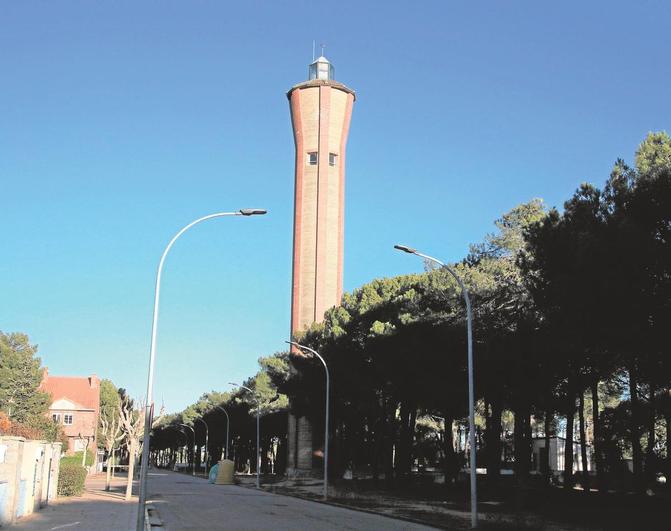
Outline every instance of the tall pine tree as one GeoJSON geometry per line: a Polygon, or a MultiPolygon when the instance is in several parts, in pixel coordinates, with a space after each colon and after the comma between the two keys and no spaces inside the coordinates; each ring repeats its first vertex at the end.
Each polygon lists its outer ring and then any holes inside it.
{"type": "Polygon", "coordinates": [[[40,358],[36,357],[37,347],[30,344],[28,336],[21,333],[11,333],[7,334],[0,331],[0,408],[13,422],[26,423],[40,416],[44,416],[48,409],[51,395],[38,389],[43,375],[40,358]]]}

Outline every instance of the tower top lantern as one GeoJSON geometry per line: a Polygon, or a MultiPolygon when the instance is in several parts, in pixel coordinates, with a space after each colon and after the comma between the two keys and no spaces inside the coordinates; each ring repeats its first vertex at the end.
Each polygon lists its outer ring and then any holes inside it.
{"type": "Polygon", "coordinates": [[[334,68],[332,64],[322,55],[309,65],[309,80],[315,80],[313,79],[324,80],[334,80],[334,68]]]}

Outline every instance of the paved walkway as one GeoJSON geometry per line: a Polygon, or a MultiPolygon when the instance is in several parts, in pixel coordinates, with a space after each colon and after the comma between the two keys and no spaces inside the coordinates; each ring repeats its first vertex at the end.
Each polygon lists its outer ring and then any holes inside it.
{"type": "Polygon", "coordinates": [[[110,492],[105,491],[105,474],[89,476],[86,482],[86,491],[82,497],[64,497],[50,502],[48,506],[28,516],[22,518],[9,529],[27,531],[52,531],[56,530],[75,531],[127,531],[135,530],[137,511],[137,496],[127,503],[124,499],[126,482],[125,476],[114,478],[110,492]]]}
{"type": "Polygon", "coordinates": [[[382,529],[394,531],[407,530],[428,530],[432,528],[386,517],[241,487],[209,484],[206,480],[172,472],[155,469],[149,472],[148,495],[168,531],[187,530],[232,530],[241,531],[264,530],[362,530],[382,529]]]}

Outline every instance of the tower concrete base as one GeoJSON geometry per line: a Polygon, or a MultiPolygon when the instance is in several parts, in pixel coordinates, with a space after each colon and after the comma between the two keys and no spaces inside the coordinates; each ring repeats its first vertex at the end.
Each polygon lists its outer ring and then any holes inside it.
{"type": "Polygon", "coordinates": [[[288,428],[287,432],[288,444],[288,459],[286,472],[288,477],[295,478],[303,478],[318,477],[318,472],[315,467],[313,456],[314,452],[313,445],[312,428],[312,424],[306,416],[298,417],[291,413],[288,414],[288,428]]]}

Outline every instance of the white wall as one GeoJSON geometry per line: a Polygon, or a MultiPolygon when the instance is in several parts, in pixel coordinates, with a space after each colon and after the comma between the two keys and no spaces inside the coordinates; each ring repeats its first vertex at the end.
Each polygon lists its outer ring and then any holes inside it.
{"type": "Polygon", "coordinates": [[[0,436],[0,525],[9,525],[21,517],[31,513],[45,505],[56,496],[61,450],[61,443],[53,443],[27,440],[21,437],[0,436]]]}

